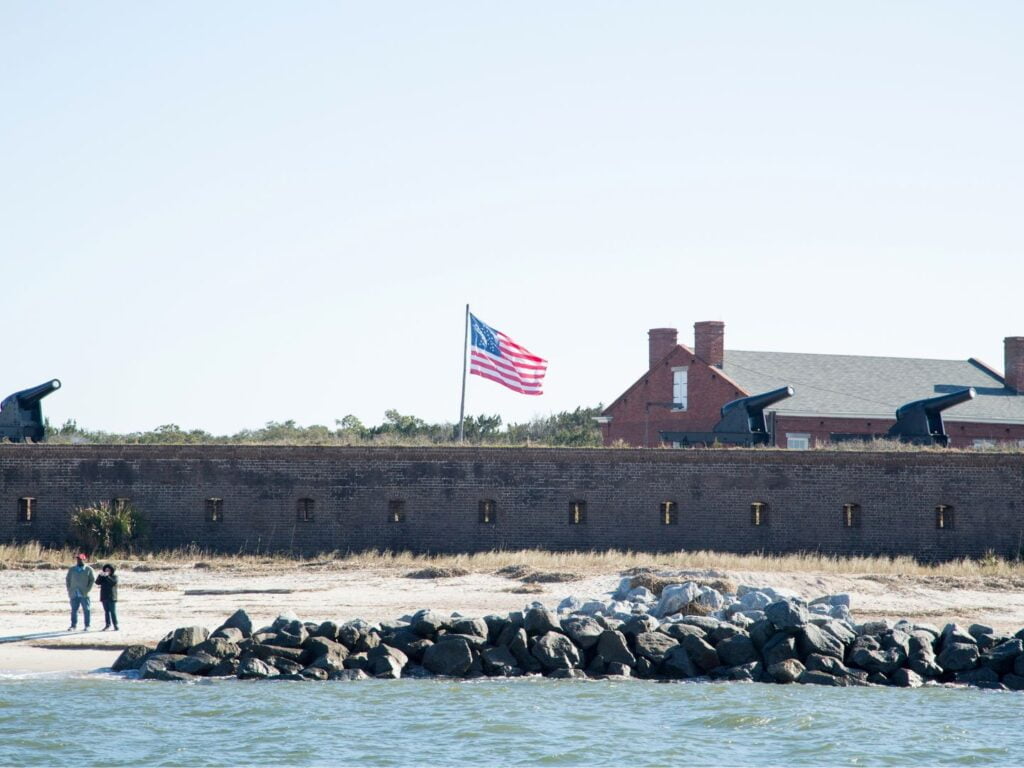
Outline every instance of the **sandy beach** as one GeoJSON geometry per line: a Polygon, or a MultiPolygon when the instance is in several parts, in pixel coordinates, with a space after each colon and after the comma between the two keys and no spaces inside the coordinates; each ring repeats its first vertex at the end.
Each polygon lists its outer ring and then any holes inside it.
{"type": "MultiPolygon", "coordinates": [[[[305,620],[390,620],[423,608],[474,615],[517,610],[535,600],[553,605],[568,595],[600,597],[614,589],[622,574],[617,570],[590,572],[563,583],[529,584],[489,571],[444,578],[408,578],[409,567],[356,567],[342,560],[274,561],[256,565],[213,565],[193,562],[127,565],[120,568],[120,632],[102,632],[103,612],[95,593],[91,631],[66,633],[69,622],[63,567],[0,570],[0,612],[4,617],[4,637],[33,636],[21,641],[0,643],[0,670],[7,672],[86,671],[109,666],[124,646],[133,643],[153,644],[174,627],[199,624],[213,629],[237,608],[245,608],[259,625],[268,624],[281,612],[292,611],[305,620]]],[[[980,622],[1008,632],[1024,627],[1024,592],[1013,578],[958,577],[708,570],[664,571],[678,575],[680,582],[690,578],[728,578],[737,583],[790,589],[807,598],[844,591],[850,594],[856,619],[904,618],[941,625],[948,621],[980,622]]]]}

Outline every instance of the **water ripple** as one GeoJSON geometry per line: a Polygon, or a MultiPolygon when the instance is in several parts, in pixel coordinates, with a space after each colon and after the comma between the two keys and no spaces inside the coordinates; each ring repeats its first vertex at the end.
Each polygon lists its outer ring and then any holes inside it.
{"type": "Polygon", "coordinates": [[[798,686],[568,682],[535,679],[514,681],[374,681],[318,684],[211,681],[186,685],[127,680],[113,675],[75,676],[35,675],[0,678],[0,765],[104,764],[110,766],[199,766],[223,764],[409,766],[551,765],[821,765],[1014,765],[1024,754],[1024,729],[1018,728],[1021,696],[969,690],[828,689],[798,686]]]}

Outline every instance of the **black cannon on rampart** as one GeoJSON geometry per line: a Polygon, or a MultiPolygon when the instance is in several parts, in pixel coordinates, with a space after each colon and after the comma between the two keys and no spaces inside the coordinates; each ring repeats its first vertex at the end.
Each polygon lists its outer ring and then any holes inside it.
{"type": "Polygon", "coordinates": [[[771,439],[763,409],[794,395],[793,387],[787,386],[775,390],[730,401],[722,406],[720,412],[720,419],[711,432],[681,432],[663,431],[659,433],[663,442],[684,446],[695,445],[712,445],[716,443],[727,445],[749,446],[767,444],[771,439]]]}
{"type": "Polygon", "coordinates": [[[60,380],[54,379],[32,388],[13,393],[0,402],[0,441],[23,442],[29,441],[40,442],[44,439],[45,435],[41,404],[41,400],[61,387],[60,380]]]}
{"type": "Polygon", "coordinates": [[[944,429],[942,411],[974,398],[976,393],[972,386],[949,393],[906,403],[896,410],[896,423],[888,431],[886,437],[920,445],[935,445],[948,446],[949,438],[944,429]]]}

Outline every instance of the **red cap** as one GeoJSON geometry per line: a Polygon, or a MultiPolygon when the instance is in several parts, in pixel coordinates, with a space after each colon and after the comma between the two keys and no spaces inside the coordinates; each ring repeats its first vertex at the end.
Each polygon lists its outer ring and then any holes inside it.
{"type": "Polygon", "coordinates": [[[77,554],[76,558],[82,560],[88,560],[87,555],[83,553],[78,553],[80,554],[77,554]]]}

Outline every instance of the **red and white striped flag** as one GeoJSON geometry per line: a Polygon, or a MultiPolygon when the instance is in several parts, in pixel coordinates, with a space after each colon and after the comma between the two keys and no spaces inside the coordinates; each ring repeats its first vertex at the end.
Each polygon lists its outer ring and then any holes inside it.
{"type": "Polygon", "coordinates": [[[522,394],[531,395],[542,395],[542,383],[547,367],[547,361],[533,354],[503,333],[487,325],[471,314],[471,358],[470,373],[494,381],[522,394]]]}

